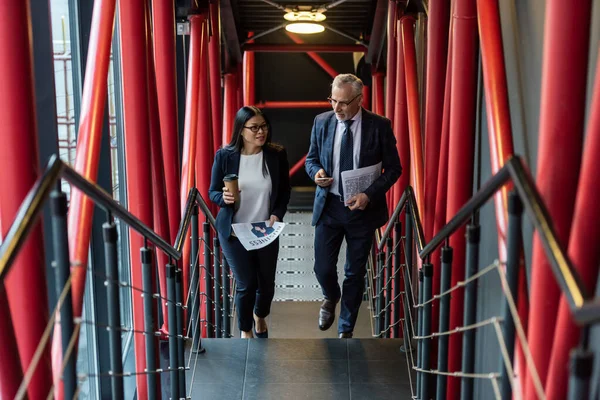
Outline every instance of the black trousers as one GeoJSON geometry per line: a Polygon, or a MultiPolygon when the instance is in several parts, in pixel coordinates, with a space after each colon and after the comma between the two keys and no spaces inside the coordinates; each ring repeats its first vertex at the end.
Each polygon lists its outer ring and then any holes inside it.
{"type": "Polygon", "coordinates": [[[270,310],[275,290],[275,278],[279,247],[279,239],[262,249],[247,251],[236,237],[232,236],[226,239],[219,235],[222,250],[236,280],[235,302],[237,310],[239,330],[247,332],[251,331],[253,326],[253,311],[257,317],[264,318],[270,314],[270,310]]]}
{"type": "Polygon", "coordinates": [[[375,229],[365,220],[363,211],[357,210],[351,211],[341,202],[339,196],[329,194],[327,198],[325,207],[315,229],[315,263],[314,270],[318,281],[321,286],[325,298],[336,302],[341,299],[341,307],[338,322],[338,332],[352,332],[356,322],[365,287],[366,262],[373,243],[375,229]],[[345,278],[343,282],[343,292],[339,285],[337,273],[337,263],[342,242],[345,237],[347,245],[346,254],[346,262],[344,266],[345,278]]]}

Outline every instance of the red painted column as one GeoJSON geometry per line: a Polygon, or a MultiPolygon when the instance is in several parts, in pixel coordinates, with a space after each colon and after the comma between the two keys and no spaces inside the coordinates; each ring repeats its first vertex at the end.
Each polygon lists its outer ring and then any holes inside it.
{"type": "MultiPolygon", "coordinates": [[[[600,56],[596,65],[595,87],[587,130],[581,173],[579,179],[578,189],[569,244],[569,256],[586,287],[588,293],[593,293],[598,279],[600,260],[600,247],[596,245],[600,240],[600,209],[597,205],[597,195],[600,191],[600,182],[597,178],[597,156],[600,151],[600,56]]],[[[578,343],[580,336],[580,329],[574,324],[565,296],[561,297],[546,387],[546,395],[548,399],[557,400],[567,398],[569,353],[578,343]]]]}
{"type": "MultiPolygon", "coordinates": [[[[151,162],[150,129],[148,103],[147,47],[149,39],[147,35],[145,19],[139,15],[146,9],[146,0],[130,0],[120,2],[119,14],[120,24],[121,60],[123,91],[124,125],[128,209],[145,224],[152,227],[153,223],[151,162]]],[[[143,237],[130,229],[130,250],[131,282],[133,287],[142,288],[140,250],[144,245],[143,237]]],[[[133,316],[133,327],[137,330],[144,330],[143,303],[140,293],[132,290],[133,316]]],[[[137,371],[143,371],[146,366],[144,335],[134,335],[134,341],[137,371]]],[[[139,399],[146,399],[148,395],[146,376],[142,374],[135,376],[139,399]]]]}
{"type": "MultiPolygon", "coordinates": [[[[437,185],[444,102],[445,75],[448,46],[448,34],[450,15],[450,3],[446,0],[434,0],[429,2],[427,46],[427,56],[425,118],[425,154],[424,177],[424,230],[426,240],[429,241],[433,236],[433,230],[436,200],[436,189],[437,185]]],[[[438,291],[440,287],[434,287],[434,294],[438,291]]]]}
{"type": "Polygon", "coordinates": [[[385,114],[384,97],[384,77],[385,77],[383,72],[378,71],[373,73],[372,77],[373,79],[373,102],[374,106],[373,109],[375,113],[382,116],[385,114]]]}
{"type": "Polygon", "coordinates": [[[390,0],[388,3],[387,28],[387,53],[386,88],[385,116],[394,122],[395,106],[397,55],[396,54],[397,49],[396,38],[397,12],[397,4],[395,0],[390,0]]]}
{"type": "MultiPolygon", "coordinates": [[[[151,173],[153,190],[152,194],[153,202],[153,219],[155,232],[172,244],[175,240],[170,238],[169,221],[167,195],[165,178],[166,164],[163,155],[161,128],[159,110],[159,104],[157,92],[157,79],[155,71],[153,41],[149,40],[147,53],[148,89],[148,102],[150,133],[151,155],[151,173]]],[[[158,272],[160,289],[160,293],[165,299],[167,294],[166,279],[166,267],[170,258],[163,252],[157,249],[155,260],[158,272]]],[[[151,39],[152,31],[150,10],[148,2],[146,21],[146,29],[151,39]]],[[[163,301],[158,301],[162,308],[162,315],[167,317],[167,304],[163,301]]],[[[168,334],[168,318],[163,318],[164,322],[162,331],[168,334]]],[[[153,276],[154,283],[157,277],[153,276]]]]}
{"type": "MultiPolygon", "coordinates": [[[[394,122],[394,132],[396,139],[396,146],[403,169],[402,173],[398,180],[393,187],[393,202],[392,207],[394,208],[400,199],[403,192],[410,183],[410,173],[411,169],[410,156],[410,148],[408,124],[408,113],[406,91],[405,68],[403,45],[402,40],[397,40],[396,57],[396,68],[395,107],[393,122],[394,122]]],[[[401,38],[401,24],[398,20],[396,26],[397,37],[401,38]]]]}
{"type": "Polygon", "coordinates": [[[179,199],[180,175],[180,163],[177,111],[175,42],[176,38],[175,31],[175,12],[173,2],[169,0],[153,0],[154,34],[154,60],[156,68],[156,82],[158,101],[158,109],[160,117],[160,127],[168,210],[169,234],[168,238],[170,243],[174,243],[178,230],[181,214],[179,199]]]}
{"type": "MultiPolygon", "coordinates": [[[[468,200],[472,194],[476,109],[476,91],[477,85],[478,51],[476,8],[475,0],[457,0],[454,6],[453,25],[452,71],[451,110],[450,115],[449,148],[448,177],[454,179],[448,187],[446,218],[448,222],[468,200]]],[[[459,371],[461,367],[462,334],[454,334],[449,337],[449,371],[459,371]]],[[[461,288],[453,295],[450,308],[450,330],[463,324],[463,303],[464,293],[461,288]]],[[[450,237],[450,244],[454,249],[454,258],[453,265],[460,266],[465,265],[465,226],[450,237]]],[[[447,399],[458,399],[460,395],[460,379],[449,377],[447,399]]],[[[452,270],[451,286],[464,279],[464,268],[457,267],[452,270]]]]}
{"type": "Polygon", "coordinates": [[[420,103],[418,88],[418,80],[414,28],[415,18],[406,16],[400,19],[401,33],[401,39],[403,43],[406,87],[406,91],[408,112],[410,148],[411,177],[419,210],[424,210],[424,192],[423,188],[424,176],[423,154],[422,145],[423,141],[421,132],[420,103]]]}
{"type": "MultiPolygon", "coordinates": [[[[565,7],[561,1],[547,1],[545,23],[539,139],[536,185],[546,205],[561,244],[567,246],[571,226],[581,159],[583,138],[591,6],[591,0],[577,2],[577,7],[565,7]]],[[[556,322],[560,291],[544,252],[539,236],[535,233],[533,247],[530,306],[531,310],[528,338],[533,358],[543,386],[546,382],[556,322]]],[[[532,378],[528,373],[526,382],[525,399],[537,398],[532,378]]]]}
{"type": "MultiPolygon", "coordinates": [[[[251,51],[244,51],[243,58],[243,74],[242,78],[243,84],[243,105],[254,105],[256,101],[255,68],[255,53],[251,51]]],[[[252,36],[254,32],[249,32],[248,35],[252,36]]],[[[254,41],[250,41],[251,44],[254,41]]]]}
{"type": "Polygon", "coordinates": [[[223,111],[222,101],[221,66],[221,49],[219,4],[219,0],[212,0],[209,5],[209,9],[212,33],[209,39],[209,55],[211,113],[211,122],[213,141],[213,151],[215,155],[217,150],[222,144],[222,131],[223,119],[222,115],[223,111]]]}
{"type": "MultiPolygon", "coordinates": [[[[0,120],[2,124],[2,145],[0,149],[0,186],[4,194],[0,197],[0,222],[3,228],[2,237],[7,232],[17,214],[18,209],[39,176],[39,165],[35,109],[32,56],[31,20],[28,2],[0,2],[0,76],[3,83],[0,92],[0,120]]],[[[18,354],[21,363],[7,365],[2,370],[2,381],[11,377],[4,369],[15,365],[17,370],[13,371],[18,376],[18,369],[26,370],[31,362],[48,320],[48,308],[45,275],[45,259],[41,223],[37,223],[29,235],[4,282],[8,303],[3,304],[4,320],[8,319],[6,306],[10,307],[18,348],[13,347],[9,349],[14,355],[3,354],[1,362],[15,362],[18,354]]],[[[28,390],[29,399],[46,398],[52,384],[50,353],[47,347],[42,354],[42,358],[28,390]]],[[[7,393],[13,384],[19,385],[21,381],[8,384],[7,393]]],[[[9,340],[12,329],[7,325],[7,333],[9,340]]],[[[0,346],[12,344],[8,342],[0,346]]]]}
{"type": "Polygon", "coordinates": [[[10,313],[7,294],[4,285],[0,285],[0,323],[2,327],[0,330],[0,343],[3,343],[0,347],[0,398],[7,399],[14,399],[20,384],[22,382],[23,376],[21,365],[19,358],[18,346],[10,313]]]}
{"type": "Polygon", "coordinates": [[[229,72],[224,75],[224,102],[223,125],[223,138],[222,142],[225,147],[230,142],[232,134],[234,120],[237,110],[237,78],[236,74],[232,72],[229,72]]]}

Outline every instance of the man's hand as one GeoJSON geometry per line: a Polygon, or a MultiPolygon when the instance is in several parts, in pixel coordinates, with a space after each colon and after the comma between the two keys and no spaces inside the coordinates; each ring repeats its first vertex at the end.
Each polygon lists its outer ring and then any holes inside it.
{"type": "Polygon", "coordinates": [[[327,187],[331,185],[333,181],[333,178],[327,177],[326,173],[325,173],[324,169],[320,169],[316,174],[314,178],[314,180],[317,185],[321,187],[327,187]]]}
{"type": "Polygon", "coordinates": [[[351,197],[346,203],[348,206],[350,210],[364,210],[367,206],[370,201],[369,197],[365,194],[364,193],[360,193],[356,195],[351,197]]]}
{"type": "Polygon", "coordinates": [[[280,222],[279,218],[276,216],[271,214],[268,226],[271,227],[272,227],[275,222],[280,222]]]}

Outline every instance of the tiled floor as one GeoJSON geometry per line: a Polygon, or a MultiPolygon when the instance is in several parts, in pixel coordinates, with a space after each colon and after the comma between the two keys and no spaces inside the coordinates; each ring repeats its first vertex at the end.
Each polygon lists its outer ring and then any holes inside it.
{"type": "Polygon", "coordinates": [[[271,339],[267,340],[219,339],[205,339],[202,343],[207,352],[192,358],[191,368],[187,375],[188,391],[192,399],[215,400],[248,400],[252,399],[295,400],[303,399],[318,400],[358,400],[365,399],[372,400],[411,399],[410,379],[407,372],[405,356],[399,349],[402,343],[401,339],[352,339],[348,340],[332,339],[271,339]],[[193,384],[191,379],[192,373],[194,377],[193,384]]]}

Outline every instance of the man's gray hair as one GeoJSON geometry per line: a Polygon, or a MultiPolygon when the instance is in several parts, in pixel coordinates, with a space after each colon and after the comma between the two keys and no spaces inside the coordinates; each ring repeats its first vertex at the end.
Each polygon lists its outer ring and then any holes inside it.
{"type": "Polygon", "coordinates": [[[356,76],[352,74],[338,74],[334,79],[331,86],[339,88],[343,85],[348,84],[352,85],[353,89],[355,95],[358,95],[362,93],[363,87],[364,85],[361,79],[356,76]]]}

